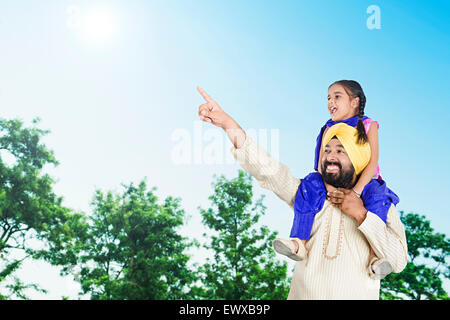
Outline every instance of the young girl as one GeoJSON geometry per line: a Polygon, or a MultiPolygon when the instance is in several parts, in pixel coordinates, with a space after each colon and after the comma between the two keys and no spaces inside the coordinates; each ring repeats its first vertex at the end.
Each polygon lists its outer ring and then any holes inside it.
{"type": "MultiPolygon", "coordinates": [[[[373,178],[382,181],[378,164],[378,155],[379,151],[378,140],[378,123],[364,115],[366,99],[364,92],[358,82],[351,80],[341,80],[335,82],[329,86],[328,93],[328,108],[331,118],[321,129],[317,139],[317,143],[315,153],[315,169],[322,174],[319,162],[323,156],[322,139],[330,127],[338,123],[345,123],[356,128],[358,133],[357,142],[363,144],[368,142],[371,150],[371,156],[370,161],[364,170],[360,175],[356,184],[353,188],[354,196],[361,197],[366,186],[373,178]]],[[[300,239],[295,237],[290,241],[278,238],[274,240],[273,244],[276,251],[298,261],[306,258],[306,251],[305,246],[307,239],[300,239]]],[[[378,259],[371,248],[369,263],[369,272],[374,279],[381,279],[391,272],[392,268],[389,262],[383,259],[378,259]]],[[[394,199],[393,204],[398,203],[398,198],[392,193],[394,199]]],[[[363,198],[371,197],[367,190],[363,198]]]]}

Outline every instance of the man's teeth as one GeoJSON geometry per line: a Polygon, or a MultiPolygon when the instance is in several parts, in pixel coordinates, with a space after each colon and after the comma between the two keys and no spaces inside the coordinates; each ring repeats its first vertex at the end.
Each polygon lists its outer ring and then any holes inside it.
{"type": "Polygon", "coordinates": [[[332,107],[331,109],[331,113],[335,113],[337,109],[336,107],[332,107]]]}
{"type": "Polygon", "coordinates": [[[330,171],[338,171],[339,169],[337,165],[329,165],[328,167],[327,165],[327,170],[330,171]]]}

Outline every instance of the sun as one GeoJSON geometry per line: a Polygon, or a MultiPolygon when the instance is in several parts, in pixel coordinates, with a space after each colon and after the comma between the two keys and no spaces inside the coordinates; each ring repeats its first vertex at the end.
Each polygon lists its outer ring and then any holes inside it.
{"type": "Polygon", "coordinates": [[[93,7],[80,12],[78,28],[83,39],[93,45],[102,46],[112,42],[114,39],[118,31],[118,22],[114,11],[106,7],[93,7]]]}

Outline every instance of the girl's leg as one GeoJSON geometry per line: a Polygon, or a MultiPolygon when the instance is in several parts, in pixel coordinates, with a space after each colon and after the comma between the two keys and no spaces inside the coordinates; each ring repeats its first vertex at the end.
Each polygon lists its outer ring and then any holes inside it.
{"type": "MultiPolygon", "coordinates": [[[[293,239],[290,240],[293,242],[295,250],[294,248],[294,252],[297,253],[299,249],[299,245],[297,241],[293,239]]],[[[298,239],[303,243],[303,246],[307,246],[306,245],[307,240],[298,239]]]]}
{"type": "Polygon", "coordinates": [[[300,261],[306,259],[307,254],[305,246],[306,240],[302,240],[298,238],[294,238],[290,240],[280,238],[276,238],[273,242],[273,246],[276,252],[285,255],[290,258],[296,261],[300,261]]]}

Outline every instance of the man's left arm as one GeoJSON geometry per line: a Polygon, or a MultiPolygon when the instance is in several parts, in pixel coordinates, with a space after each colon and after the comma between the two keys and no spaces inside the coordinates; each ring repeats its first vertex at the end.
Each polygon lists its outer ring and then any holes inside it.
{"type": "Polygon", "coordinates": [[[362,200],[358,197],[350,190],[340,188],[334,192],[328,193],[327,198],[336,207],[340,209],[346,214],[355,219],[359,229],[365,236],[378,258],[385,258],[390,262],[395,273],[401,272],[405,267],[407,263],[407,244],[404,227],[397,212],[395,205],[392,204],[387,215],[386,223],[375,214],[365,209],[362,200]]]}
{"type": "Polygon", "coordinates": [[[373,213],[368,211],[364,219],[358,228],[365,236],[378,258],[385,258],[390,262],[395,273],[401,272],[405,267],[407,263],[407,244],[404,227],[397,212],[395,205],[392,204],[388,212],[386,223],[383,222],[378,216],[373,213]]]}

